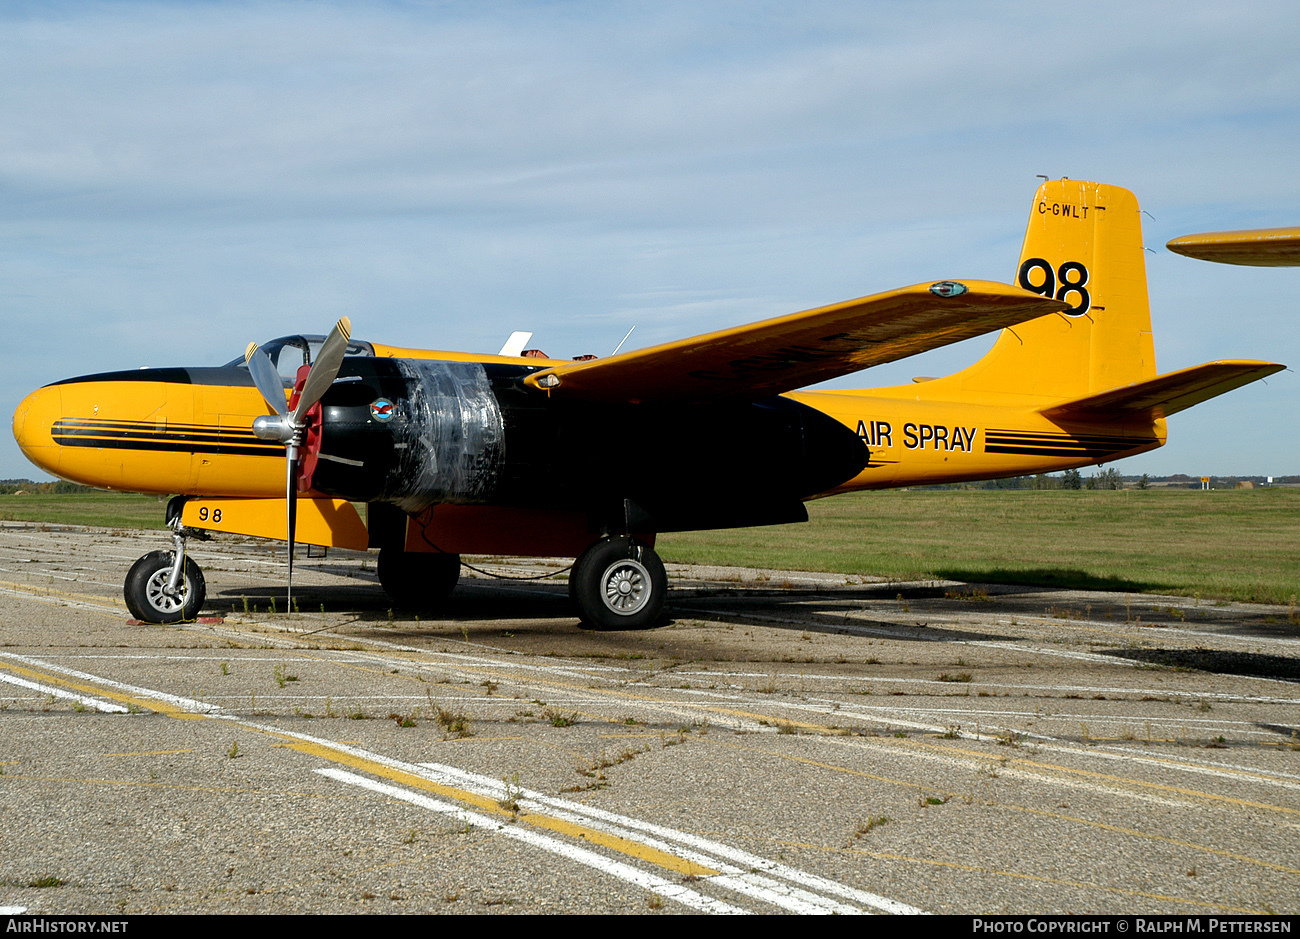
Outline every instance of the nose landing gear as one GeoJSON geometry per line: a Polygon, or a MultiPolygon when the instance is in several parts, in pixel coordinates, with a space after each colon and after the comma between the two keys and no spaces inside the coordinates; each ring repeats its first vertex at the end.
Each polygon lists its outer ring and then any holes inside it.
{"type": "Polygon", "coordinates": [[[160,550],[148,553],[137,560],[130,569],[124,582],[124,599],[132,615],[142,623],[169,624],[195,621],[206,598],[206,586],[200,567],[186,554],[186,540],[190,537],[208,541],[207,532],[185,529],[180,520],[180,507],[174,499],[167,509],[168,525],[172,528],[173,551],[160,550]]]}

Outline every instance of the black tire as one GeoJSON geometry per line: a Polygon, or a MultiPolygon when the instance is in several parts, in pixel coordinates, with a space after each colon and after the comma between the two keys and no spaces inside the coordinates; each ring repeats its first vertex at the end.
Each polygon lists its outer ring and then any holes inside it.
{"type": "Polygon", "coordinates": [[[458,583],[460,574],[460,556],[456,554],[422,553],[407,553],[398,548],[384,548],[380,550],[377,567],[379,582],[396,608],[421,610],[432,609],[447,599],[458,583]]]}
{"type": "Polygon", "coordinates": [[[661,561],[651,547],[625,536],[599,541],[577,559],[570,573],[570,595],[576,605],[583,628],[603,631],[642,630],[660,625],[667,591],[667,576],[661,561]]]}
{"type": "Polygon", "coordinates": [[[195,621],[206,599],[206,584],[201,570],[191,557],[185,557],[179,595],[174,597],[166,595],[164,588],[172,570],[175,555],[173,551],[159,550],[145,555],[137,560],[128,572],[124,585],[124,598],[130,612],[138,621],[156,624],[170,624],[195,621]]]}

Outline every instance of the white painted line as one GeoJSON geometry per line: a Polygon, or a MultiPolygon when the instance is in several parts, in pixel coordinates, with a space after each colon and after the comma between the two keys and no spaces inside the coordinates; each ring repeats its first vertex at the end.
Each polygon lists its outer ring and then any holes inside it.
{"type": "Polygon", "coordinates": [[[45,593],[36,588],[29,591],[0,587],[0,595],[46,603],[46,604],[110,614],[116,616],[125,615],[127,611],[124,608],[76,600],[61,595],[45,593]]]}
{"type": "Polygon", "coordinates": [[[128,713],[128,708],[91,697],[70,692],[64,689],[40,684],[0,671],[0,681],[23,687],[56,697],[75,701],[99,711],[109,713],[128,713]]]}
{"type": "Polygon", "coordinates": [[[316,769],[316,773],[344,783],[360,787],[452,817],[462,822],[533,846],[626,881],[698,911],[719,914],[746,914],[746,910],[701,894],[685,886],[601,855],[587,849],[570,845],[517,824],[506,823],[412,791],[379,782],[339,769],[329,767],[316,769]]]}
{"type": "MultiPolygon", "coordinates": [[[[906,904],[805,872],[735,848],[694,835],[592,807],[579,802],[552,797],[530,790],[520,790],[521,798],[552,814],[557,810],[605,823],[602,827],[587,821],[593,827],[618,828],[617,834],[710,867],[728,867],[716,859],[721,858],[740,864],[743,870],[760,872],[747,885],[761,885],[770,890],[781,886],[785,896],[804,902],[815,903],[827,912],[825,898],[803,899],[812,896],[803,891],[789,892],[790,888],[775,884],[768,878],[775,877],[829,894],[894,914],[920,914],[924,911],[906,904]],[[705,856],[695,855],[665,842],[673,842],[696,849],[705,856]],[[651,843],[644,835],[653,835],[662,840],[651,843]]],[[[423,763],[421,767],[429,772],[431,780],[496,798],[504,797],[504,785],[501,781],[441,764],[423,763]]],[[[852,908],[841,907],[834,912],[861,912],[852,908]]],[[[791,908],[789,904],[769,898],[768,902],[791,908]]],[[[727,884],[734,889],[740,889],[734,884],[727,884]]]]}
{"type": "Polygon", "coordinates": [[[219,713],[221,709],[209,703],[181,697],[154,690],[117,682],[107,678],[82,672],[35,658],[11,653],[0,652],[0,657],[24,663],[36,668],[40,668],[88,681],[131,694],[163,701],[196,713],[214,714],[219,713]]]}

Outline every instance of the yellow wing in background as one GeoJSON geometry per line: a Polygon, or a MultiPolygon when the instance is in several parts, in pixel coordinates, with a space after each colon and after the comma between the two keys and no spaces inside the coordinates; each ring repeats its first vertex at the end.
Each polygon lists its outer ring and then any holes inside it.
{"type": "Polygon", "coordinates": [[[576,400],[681,402],[727,398],[758,399],[926,351],[1069,308],[1068,304],[1004,284],[985,281],[944,282],[918,285],[595,360],[568,363],[529,375],[525,383],[576,400]]]}
{"type": "Polygon", "coordinates": [[[1229,264],[1273,267],[1300,266],[1300,227],[1214,232],[1187,235],[1168,241],[1167,248],[1171,251],[1191,258],[1229,264]]]}
{"type": "Polygon", "coordinates": [[[1044,416],[1054,419],[1079,419],[1144,413],[1156,418],[1165,417],[1284,369],[1285,365],[1253,360],[1225,360],[1202,364],[1104,392],[1056,404],[1041,411],[1044,416]]]}

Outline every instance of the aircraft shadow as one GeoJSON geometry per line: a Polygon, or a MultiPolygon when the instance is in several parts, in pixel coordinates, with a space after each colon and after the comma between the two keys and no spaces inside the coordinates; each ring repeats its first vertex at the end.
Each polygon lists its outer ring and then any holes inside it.
{"type": "Polygon", "coordinates": [[[1246,677],[1266,678],[1300,683],[1300,660],[1274,655],[1202,649],[1115,649],[1098,651],[1102,654],[1174,669],[1195,670],[1246,677]]]}

